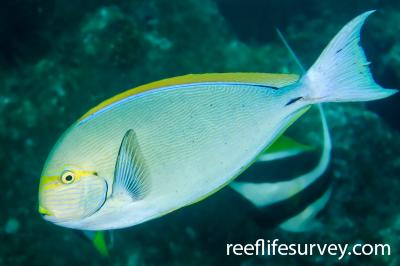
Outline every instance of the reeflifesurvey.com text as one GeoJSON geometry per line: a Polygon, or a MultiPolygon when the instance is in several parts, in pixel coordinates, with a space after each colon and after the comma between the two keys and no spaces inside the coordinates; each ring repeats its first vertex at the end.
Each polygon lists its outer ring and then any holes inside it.
{"type": "Polygon", "coordinates": [[[338,260],[342,260],[344,256],[353,256],[351,255],[360,256],[362,255],[367,256],[390,256],[391,252],[391,248],[389,244],[356,244],[352,245],[346,244],[336,244],[332,243],[328,244],[310,243],[297,244],[293,243],[289,244],[280,242],[279,239],[269,240],[259,239],[252,243],[242,244],[238,243],[234,244],[226,244],[226,256],[249,256],[258,255],[265,256],[263,255],[272,256],[278,255],[285,256],[293,256],[297,255],[304,256],[320,255],[337,256],[338,260]]]}

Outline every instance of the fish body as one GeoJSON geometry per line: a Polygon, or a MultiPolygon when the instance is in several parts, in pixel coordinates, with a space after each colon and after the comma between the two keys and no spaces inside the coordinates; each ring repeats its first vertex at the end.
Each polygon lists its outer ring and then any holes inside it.
{"type": "MultiPolygon", "coordinates": [[[[108,219],[110,228],[119,215],[127,222],[126,226],[148,220],[197,201],[204,196],[221,188],[246,168],[255,158],[266,147],[279,135],[287,124],[284,120],[289,120],[303,108],[286,106],[288,92],[276,88],[277,83],[272,77],[268,84],[260,84],[226,82],[194,82],[154,89],[129,96],[109,106],[83,118],[74,124],[61,139],[52,152],[52,164],[46,165],[45,171],[50,177],[60,172],[59,164],[74,171],[77,165],[81,169],[96,172],[97,176],[105,179],[108,186],[107,196],[111,197],[97,214],[113,209],[113,220],[108,219]],[[148,192],[143,199],[126,204],[129,198],[111,198],[116,160],[123,136],[129,129],[134,129],[145,167],[146,177],[149,187],[148,192]],[[147,214],[142,216],[137,213],[147,214]]],[[[95,226],[96,222],[89,218],[85,219],[91,227],[86,229],[106,229],[95,226]]],[[[280,83],[284,79],[289,79],[286,75],[273,75],[280,83]]],[[[271,75],[259,74],[252,74],[257,76],[262,75],[267,79],[271,75]]],[[[297,80],[296,76],[291,76],[293,81],[297,80]]]]}
{"type": "Polygon", "coordinates": [[[87,230],[101,230],[128,227],[160,216],[203,199],[228,184],[251,164],[257,156],[277,139],[281,133],[313,104],[323,102],[373,100],[391,96],[396,91],[382,88],[374,82],[369,72],[364,54],[358,44],[360,27],[369,14],[368,12],[351,21],[331,42],[313,67],[301,79],[297,75],[248,73],[190,75],[164,80],[139,87],[116,96],[95,107],[70,127],[61,137],[50,154],[43,170],[39,191],[39,210],[47,220],[66,227],[87,230]]]}

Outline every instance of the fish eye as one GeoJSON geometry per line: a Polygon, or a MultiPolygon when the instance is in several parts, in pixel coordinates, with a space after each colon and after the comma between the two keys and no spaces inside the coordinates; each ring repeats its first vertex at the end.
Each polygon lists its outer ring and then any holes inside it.
{"type": "Polygon", "coordinates": [[[66,184],[70,184],[74,182],[75,180],[75,174],[73,172],[69,171],[64,171],[61,176],[61,178],[60,178],[62,183],[66,184]]]}

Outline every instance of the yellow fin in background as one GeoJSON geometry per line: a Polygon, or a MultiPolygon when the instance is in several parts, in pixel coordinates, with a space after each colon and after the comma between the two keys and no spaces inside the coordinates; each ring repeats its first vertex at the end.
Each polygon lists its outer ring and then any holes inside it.
{"type": "Polygon", "coordinates": [[[316,148],[299,142],[285,135],[281,135],[277,140],[262,153],[259,156],[257,160],[259,162],[263,162],[281,159],[297,155],[306,152],[311,151],[316,148]]]}
{"type": "Polygon", "coordinates": [[[108,106],[125,98],[144,92],[159,88],[177,85],[189,84],[207,82],[229,82],[246,83],[257,84],[279,88],[285,86],[295,83],[299,78],[299,76],[295,74],[282,74],[260,73],[212,73],[208,74],[190,74],[161,80],[153,82],[128,90],[108,99],[91,109],[77,121],[81,121],[100,110],[108,106]]]}
{"type": "Polygon", "coordinates": [[[108,257],[109,255],[109,253],[107,245],[105,239],[104,232],[102,231],[96,231],[92,240],[93,244],[95,247],[103,257],[108,257]]]}

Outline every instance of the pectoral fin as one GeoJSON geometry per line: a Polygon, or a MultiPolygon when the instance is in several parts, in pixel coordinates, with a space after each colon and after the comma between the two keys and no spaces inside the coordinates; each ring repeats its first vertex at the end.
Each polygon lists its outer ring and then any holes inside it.
{"type": "Polygon", "coordinates": [[[130,129],[125,134],[122,140],[118,154],[115,167],[113,189],[112,196],[125,195],[129,195],[134,200],[142,199],[147,193],[149,189],[149,181],[146,175],[146,171],[145,166],[134,130],[130,129]]]}

